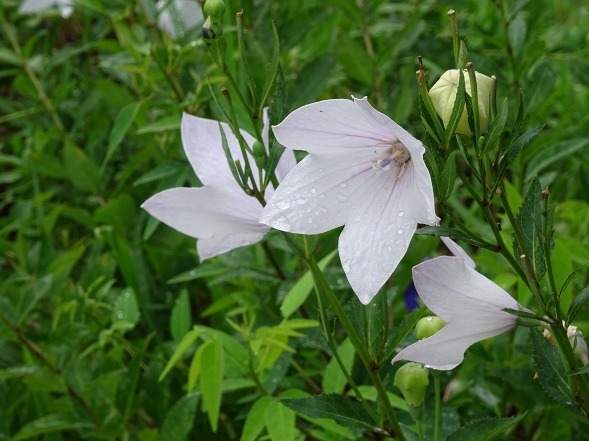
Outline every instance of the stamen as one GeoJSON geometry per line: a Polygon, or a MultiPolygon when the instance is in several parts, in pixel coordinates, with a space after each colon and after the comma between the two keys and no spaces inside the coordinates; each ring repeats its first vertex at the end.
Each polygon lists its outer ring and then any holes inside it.
{"type": "Polygon", "coordinates": [[[389,156],[384,159],[380,159],[375,162],[372,167],[378,177],[383,171],[390,171],[393,160],[397,166],[397,174],[396,179],[400,178],[405,172],[407,162],[411,160],[411,154],[401,141],[397,140],[392,142],[384,143],[391,146],[390,152],[389,156]]]}

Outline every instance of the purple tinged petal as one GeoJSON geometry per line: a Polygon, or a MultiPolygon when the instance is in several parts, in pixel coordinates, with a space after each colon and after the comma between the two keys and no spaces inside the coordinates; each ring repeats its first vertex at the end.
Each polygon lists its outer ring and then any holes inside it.
{"type": "MultiPolygon", "coordinates": [[[[239,160],[243,165],[243,156],[237,139],[227,124],[212,120],[193,116],[184,113],[181,125],[182,141],[185,152],[196,174],[204,185],[228,186],[240,189],[229,168],[222,146],[222,139],[219,126],[220,123],[225,135],[229,149],[235,161],[239,160]]],[[[245,131],[241,131],[241,134],[248,145],[253,146],[254,138],[245,131]]],[[[248,158],[254,177],[258,174],[256,165],[252,158],[248,158]]]]}
{"type": "Polygon", "coordinates": [[[418,223],[437,225],[440,219],[435,214],[432,182],[423,159],[425,150],[423,144],[383,114],[372,108],[366,98],[354,100],[327,100],[303,106],[288,115],[282,123],[273,127],[277,140],[287,148],[305,150],[310,153],[285,179],[264,208],[260,221],[280,230],[305,234],[317,234],[345,224],[339,243],[342,265],[352,287],[362,302],[366,304],[372,299],[390,276],[404,255],[418,223]],[[392,156],[393,152],[402,155],[403,145],[412,159],[401,165],[399,161],[403,156],[392,156]]]}
{"type": "Polygon", "coordinates": [[[174,188],[163,191],[153,196],[143,203],[142,208],[162,222],[184,234],[196,238],[211,238],[215,236],[227,236],[264,233],[268,231],[268,227],[257,222],[262,206],[256,199],[247,196],[240,192],[232,192],[212,187],[203,187],[199,188],[174,188]]]}
{"type": "MultiPolygon", "coordinates": [[[[493,337],[515,326],[515,316],[503,311],[504,308],[518,309],[519,305],[511,296],[498,286],[475,270],[471,259],[444,256],[424,262],[413,268],[414,282],[421,298],[428,308],[446,322],[446,326],[433,336],[417,342],[401,351],[392,361],[405,360],[414,361],[439,370],[447,370],[452,369],[462,362],[466,349],[473,344],[484,339],[493,337]]],[[[452,242],[450,246],[453,252],[459,255],[466,254],[459,246],[452,242]]]]}

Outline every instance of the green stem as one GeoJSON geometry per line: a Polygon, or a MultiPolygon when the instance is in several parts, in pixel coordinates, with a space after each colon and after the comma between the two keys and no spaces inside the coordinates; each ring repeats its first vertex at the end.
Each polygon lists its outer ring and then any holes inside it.
{"type": "Polygon", "coordinates": [[[569,382],[569,386],[576,400],[585,412],[589,417],[589,387],[586,382],[584,375],[573,375],[578,368],[578,363],[568,338],[566,328],[565,330],[560,321],[551,325],[551,333],[555,339],[559,348],[563,361],[569,382]]]}
{"type": "Polygon", "coordinates": [[[376,423],[378,421],[378,417],[370,406],[363,397],[356,384],[349,373],[339,355],[334,341],[332,332],[329,331],[327,313],[324,304],[323,304],[319,290],[315,289],[317,296],[317,300],[323,329],[328,345],[332,352],[333,356],[338,364],[348,383],[354,392],[356,397],[376,423]]]}
{"type": "Polygon", "coordinates": [[[80,406],[93,422],[96,427],[100,427],[102,425],[101,421],[88,404],[83,397],[74,390],[63,377],[61,369],[55,365],[46,356],[40,347],[34,342],[29,339],[22,331],[20,327],[15,324],[0,310],[0,321],[4,323],[16,336],[21,343],[44,365],[51,371],[63,379],[69,396],[80,405],[80,406]]]}
{"type": "Polygon", "coordinates": [[[312,255],[307,255],[305,259],[313,275],[316,287],[328,300],[336,315],[350,339],[374,384],[386,419],[393,429],[391,435],[395,437],[400,441],[405,441],[405,438],[388,397],[387,392],[378,373],[379,367],[377,363],[372,361],[364,346],[357,335],[354,327],[349,320],[338,299],[327,282],[316,261],[312,255]]]}
{"type": "Polygon", "coordinates": [[[21,62],[25,72],[33,84],[42,102],[46,109],[50,114],[56,126],[62,134],[65,140],[68,141],[68,135],[62,122],[53,104],[47,95],[44,88],[36,74],[31,68],[27,60],[23,56],[21,48],[10,25],[3,21],[2,23],[2,27],[10,42],[15,53],[21,62]]]}
{"type": "Polygon", "coordinates": [[[441,405],[441,398],[440,377],[439,373],[434,371],[432,373],[434,380],[435,402],[434,427],[434,441],[439,441],[440,439],[441,405]]]}

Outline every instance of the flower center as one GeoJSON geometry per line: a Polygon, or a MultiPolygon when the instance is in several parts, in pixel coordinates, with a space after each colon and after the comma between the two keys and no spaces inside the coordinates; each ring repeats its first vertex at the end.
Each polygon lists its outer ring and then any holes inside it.
{"type": "Polygon", "coordinates": [[[383,159],[379,159],[375,161],[372,167],[378,177],[383,171],[389,171],[393,162],[398,166],[394,168],[397,170],[396,179],[400,178],[403,174],[406,168],[406,164],[411,160],[411,154],[401,141],[397,140],[395,141],[383,143],[391,146],[390,150],[387,151],[387,156],[383,159]]]}

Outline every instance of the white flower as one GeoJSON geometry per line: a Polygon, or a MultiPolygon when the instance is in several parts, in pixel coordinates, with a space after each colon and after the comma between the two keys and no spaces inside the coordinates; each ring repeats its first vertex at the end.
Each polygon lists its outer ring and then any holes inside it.
{"type": "Polygon", "coordinates": [[[202,9],[195,0],[160,0],[156,6],[159,12],[158,23],[158,27],[169,35],[173,39],[181,36],[189,30],[194,28],[203,22],[203,16],[202,9]]]}
{"type": "MultiPolygon", "coordinates": [[[[201,261],[239,247],[259,242],[270,228],[258,222],[263,207],[256,198],[246,195],[240,186],[236,183],[228,165],[222,146],[222,140],[218,122],[184,114],[181,126],[182,140],[185,152],[193,168],[203,185],[199,188],[174,188],[163,191],[153,196],[143,203],[142,207],[159,220],[184,234],[198,239],[197,248],[201,261]]],[[[221,122],[233,160],[239,160],[243,165],[243,157],[238,141],[227,124],[221,122]]],[[[276,170],[276,175],[279,180],[296,164],[292,152],[285,151],[276,170]]],[[[266,149],[268,145],[268,123],[267,110],[265,108],[263,137],[266,149]]],[[[240,132],[249,146],[253,146],[254,138],[245,131],[240,132]]],[[[248,156],[253,175],[258,177],[258,170],[253,159],[248,156]]],[[[265,196],[269,198],[273,191],[272,187],[267,187],[265,196]]]]}
{"type": "Polygon", "coordinates": [[[260,221],[280,230],[304,234],[319,234],[346,224],[339,238],[339,253],[343,268],[354,291],[362,303],[368,304],[391,275],[404,255],[419,222],[434,226],[439,220],[434,211],[434,200],[431,178],[423,160],[424,149],[423,144],[386,116],[371,107],[366,98],[360,99],[339,99],[322,101],[304,106],[291,113],[281,124],[273,127],[277,140],[287,148],[305,150],[309,153],[283,181],[265,208],[260,221]]]}
{"type": "Polygon", "coordinates": [[[439,370],[451,370],[463,361],[466,349],[475,343],[502,333],[514,327],[516,323],[516,316],[502,310],[506,308],[517,310],[521,308],[517,301],[497,285],[476,271],[474,263],[459,246],[449,239],[443,239],[456,257],[445,256],[426,261],[413,268],[413,279],[420,297],[428,308],[446,322],[445,326],[433,336],[421,340],[404,349],[392,359],[392,363],[401,360],[407,360],[423,364],[427,367],[439,370]]]}
{"type": "Polygon", "coordinates": [[[56,6],[59,8],[60,14],[63,18],[68,18],[72,14],[73,10],[72,1],[70,0],[24,0],[21,4],[19,8],[18,12],[24,14],[29,13],[33,13],[41,11],[56,6]]]}

